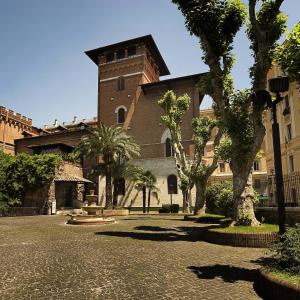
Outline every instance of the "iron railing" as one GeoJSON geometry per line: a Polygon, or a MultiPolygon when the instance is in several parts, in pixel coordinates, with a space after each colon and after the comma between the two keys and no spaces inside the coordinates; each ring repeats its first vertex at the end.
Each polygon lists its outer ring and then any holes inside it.
{"type": "MultiPolygon", "coordinates": [[[[294,172],[283,176],[284,195],[285,203],[285,207],[295,207],[300,205],[300,172],[294,172]]],[[[264,207],[277,207],[276,196],[276,184],[275,177],[273,174],[272,176],[268,176],[267,180],[261,183],[262,187],[264,187],[264,191],[260,196],[260,200],[257,206],[264,207]]]]}

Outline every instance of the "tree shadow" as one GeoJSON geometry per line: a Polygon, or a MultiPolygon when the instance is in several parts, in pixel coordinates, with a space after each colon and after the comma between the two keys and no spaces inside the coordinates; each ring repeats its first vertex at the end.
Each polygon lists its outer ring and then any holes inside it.
{"type": "Polygon", "coordinates": [[[164,228],[157,226],[138,226],[134,228],[135,230],[148,231],[162,232],[167,231],[178,231],[177,229],[173,228],[164,228]]]}
{"type": "Polygon", "coordinates": [[[160,241],[164,241],[168,242],[175,241],[186,241],[193,242],[200,241],[200,232],[204,229],[197,227],[186,227],[168,228],[164,228],[157,226],[139,226],[134,229],[141,232],[132,231],[128,232],[124,231],[109,231],[97,232],[94,234],[99,235],[110,236],[126,238],[130,238],[139,240],[160,241]]]}
{"type": "Polygon", "coordinates": [[[192,272],[196,274],[199,279],[212,280],[216,278],[221,278],[224,282],[229,283],[234,283],[240,281],[245,281],[253,283],[253,288],[256,293],[260,297],[265,300],[271,300],[264,295],[264,287],[261,283],[261,277],[259,271],[256,269],[249,269],[227,265],[216,264],[216,265],[196,267],[197,266],[192,266],[188,267],[192,272]]]}
{"type": "Polygon", "coordinates": [[[249,269],[227,265],[221,265],[218,264],[210,266],[203,266],[199,267],[193,266],[188,267],[191,271],[197,275],[199,279],[214,279],[219,276],[224,282],[228,282],[233,283],[237,281],[242,281],[255,282],[258,278],[258,271],[254,269],[249,269]]]}

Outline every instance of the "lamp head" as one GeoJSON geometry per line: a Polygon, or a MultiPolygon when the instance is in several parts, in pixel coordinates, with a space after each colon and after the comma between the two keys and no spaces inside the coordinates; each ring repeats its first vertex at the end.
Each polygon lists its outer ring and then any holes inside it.
{"type": "Polygon", "coordinates": [[[289,78],[285,76],[286,77],[279,77],[273,78],[269,80],[269,88],[270,92],[275,93],[281,93],[287,91],[288,91],[289,85],[289,78]]]}

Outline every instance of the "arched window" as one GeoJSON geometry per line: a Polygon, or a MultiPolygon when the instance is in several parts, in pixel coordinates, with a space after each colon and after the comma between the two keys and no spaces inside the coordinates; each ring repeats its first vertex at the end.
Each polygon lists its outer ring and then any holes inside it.
{"type": "Polygon", "coordinates": [[[168,194],[176,194],[178,193],[177,182],[177,177],[173,174],[171,175],[169,175],[167,179],[168,190],[168,194]]]}
{"type": "Polygon", "coordinates": [[[165,141],[165,157],[169,157],[173,156],[173,151],[171,142],[170,138],[167,138],[165,141]]]}
{"type": "Polygon", "coordinates": [[[123,124],[125,121],[125,109],[121,107],[120,109],[119,107],[117,114],[117,118],[118,124],[123,124]]]}
{"type": "Polygon", "coordinates": [[[117,184],[118,195],[125,195],[125,179],[123,178],[119,178],[117,184]]]}

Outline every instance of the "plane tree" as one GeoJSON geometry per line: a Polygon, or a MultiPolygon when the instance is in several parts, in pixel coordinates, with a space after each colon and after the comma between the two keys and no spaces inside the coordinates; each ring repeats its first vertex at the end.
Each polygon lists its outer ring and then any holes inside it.
{"type": "Polygon", "coordinates": [[[247,6],[239,0],[173,0],[184,16],[186,26],[190,33],[198,37],[203,55],[203,60],[208,66],[210,71],[207,76],[200,80],[199,87],[202,92],[212,97],[214,110],[216,116],[224,126],[231,141],[231,168],[233,175],[234,205],[233,224],[242,225],[260,225],[255,217],[253,205],[254,193],[251,181],[251,171],[254,160],[261,146],[265,133],[263,122],[263,115],[266,99],[267,74],[272,64],[276,43],[284,31],[286,24],[286,18],[279,9],[284,0],[249,0],[247,6]],[[231,72],[234,61],[234,57],[232,53],[234,37],[247,20],[247,35],[250,41],[254,63],[250,70],[250,75],[252,79],[251,96],[246,93],[234,93],[233,82],[231,72]],[[238,122],[245,125],[241,127],[237,126],[238,122]]]}

